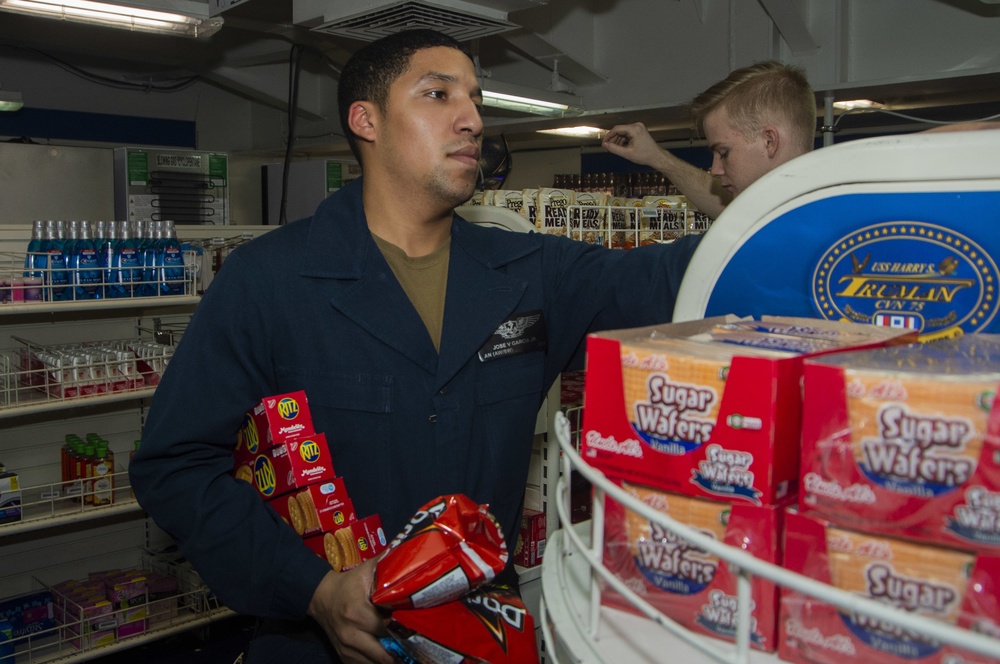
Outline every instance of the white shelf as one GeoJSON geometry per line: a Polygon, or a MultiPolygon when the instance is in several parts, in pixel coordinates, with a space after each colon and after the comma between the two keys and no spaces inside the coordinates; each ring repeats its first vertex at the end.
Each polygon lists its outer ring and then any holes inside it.
{"type": "Polygon", "coordinates": [[[155,391],[155,387],[145,387],[129,391],[114,392],[100,395],[71,398],[55,398],[39,393],[37,400],[12,406],[7,406],[0,402],[0,419],[81,407],[95,407],[101,405],[151,397],[155,391]]]}
{"type": "Polygon", "coordinates": [[[176,295],[174,296],[122,298],[111,298],[92,300],[83,300],[52,302],[34,302],[14,303],[10,302],[0,303],[0,316],[22,314],[53,314],[61,312],[81,312],[85,311],[143,309],[195,305],[201,300],[200,296],[186,295],[176,295]]]}
{"type": "Polygon", "coordinates": [[[140,513],[142,510],[137,501],[131,497],[127,470],[113,474],[113,502],[106,505],[88,505],[82,502],[80,493],[72,494],[66,489],[74,485],[78,485],[80,481],[21,487],[21,498],[22,520],[0,524],[0,538],[26,532],[43,530],[81,522],[97,520],[125,514],[140,513]]]}

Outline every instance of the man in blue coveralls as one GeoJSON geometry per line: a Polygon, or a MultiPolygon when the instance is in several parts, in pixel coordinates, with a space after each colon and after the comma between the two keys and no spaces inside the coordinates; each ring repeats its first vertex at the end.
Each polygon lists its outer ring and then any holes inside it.
{"type": "Polygon", "coordinates": [[[472,61],[452,38],[430,31],[412,29],[364,46],[345,65],[338,87],[340,117],[364,176],[323,201],[312,217],[282,226],[235,250],[201,301],[157,390],[130,474],[138,501],[175,540],[209,586],[234,611],[261,617],[248,662],[393,662],[378,641],[385,619],[369,601],[375,561],[339,573],[310,550],[249,485],[232,478],[232,454],[243,413],[264,396],[305,390],[316,429],[328,437],[334,463],[360,515],[378,514],[390,539],[418,508],[441,494],[462,493],[491,507],[513,551],[518,531],[536,415],[546,393],[589,331],[669,322],[680,282],[698,238],[623,252],[538,233],[521,234],[470,224],[453,213],[474,191],[480,161],[482,96],[472,61]],[[502,344],[504,334],[517,334],[517,344],[502,344]]]}

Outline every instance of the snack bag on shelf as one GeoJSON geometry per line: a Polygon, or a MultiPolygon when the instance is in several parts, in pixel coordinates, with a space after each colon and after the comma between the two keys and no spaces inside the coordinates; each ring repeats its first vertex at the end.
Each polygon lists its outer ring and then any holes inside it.
{"type": "MultiPolygon", "coordinates": [[[[897,607],[907,613],[931,618],[1000,639],[1000,557],[918,543],[841,528],[826,520],[790,511],[785,515],[784,566],[789,570],[838,588],[897,607]]],[[[786,588],[781,589],[779,655],[784,661],[806,664],[837,664],[858,663],[984,664],[997,661],[938,641],[914,629],[875,618],[856,611],[847,611],[786,588]]]]}
{"type": "MultiPolygon", "coordinates": [[[[736,635],[737,615],[737,575],[718,557],[656,524],[608,497],[605,502],[604,565],[631,590],[655,608],[688,629],[711,637],[733,641],[736,635]]],[[[717,541],[740,549],[766,562],[780,564],[780,527],[781,507],[732,504],[689,497],[624,482],[616,482],[620,487],[645,504],[717,541]]],[[[772,653],[777,647],[776,631],[778,590],[772,582],[755,577],[752,583],[751,642],[753,648],[772,653]]],[[[601,593],[602,604],[638,613],[637,609],[608,585],[601,593]]]]}
{"type": "Polygon", "coordinates": [[[994,399],[1000,379],[1000,340],[994,335],[973,335],[955,339],[815,358],[805,361],[800,511],[831,519],[845,527],[1000,554],[1000,412],[994,399]]]}
{"type": "Polygon", "coordinates": [[[493,190],[492,205],[500,207],[504,207],[519,214],[523,214],[522,208],[524,203],[524,198],[522,190],[493,190]]]}
{"type": "Polygon", "coordinates": [[[642,198],[642,207],[641,226],[644,230],[640,235],[640,241],[668,242],[684,236],[686,232],[686,209],[683,205],[679,196],[659,195],[649,195],[642,198]]]}
{"type": "Polygon", "coordinates": [[[574,198],[568,220],[570,238],[592,244],[608,244],[607,212],[608,195],[600,192],[574,192],[574,198]]]}
{"type": "Polygon", "coordinates": [[[398,534],[376,566],[371,602],[386,609],[422,608],[453,601],[493,580],[506,566],[509,556],[502,529],[485,505],[479,505],[464,495],[453,494],[440,497],[426,504],[416,512],[402,532],[398,534]]]}
{"type": "Polygon", "coordinates": [[[775,504],[794,492],[798,477],[801,361],[805,356],[916,339],[912,332],[810,319],[765,316],[759,321],[728,316],[695,321],[597,333],[589,336],[581,454],[588,463],[612,477],[689,495],[755,504],[775,504]]]}
{"type": "Polygon", "coordinates": [[[538,658],[534,621],[520,597],[514,590],[505,587],[487,586],[458,599],[438,606],[416,609],[398,609],[394,611],[387,628],[392,637],[390,646],[397,646],[402,657],[418,664],[436,664],[440,662],[449,662],[457,664],[533,664],[538,662],[538,658]]]}
{"type": "Polygon", "coordinates": [[[567,232],[567,225],[570,205],[574,203],[574,191],[566,189],[540,188],[537,191],[537,200],[535,212],[535,224],[539,231],[543,233],[565,236],[567,232]]]}

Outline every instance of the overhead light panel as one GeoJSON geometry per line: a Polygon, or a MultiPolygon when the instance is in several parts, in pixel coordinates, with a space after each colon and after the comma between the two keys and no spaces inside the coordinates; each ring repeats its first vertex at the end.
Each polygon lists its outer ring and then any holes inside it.
{"type": "Polygon", "coordinates": [[[857,100],[834,101],[832,105],[834,108],[842,110],[864,110],[868,109],[873,110],[877,110],[885,107],[881,103],[866,99],[855,99],[857,100]]]}
{"type": "Polygon", "coordinates": [[[171,12],[86,0],[0,0],[0,10],[8,11],[76,22],[106,26],[145,32],[196,37],[204,37],[215,33],[223,24],[223,18],[192,15],[187,13],[171,12]]]}
{"type": "Polygon", "coordinates": [[[588,126],[576,126],[574,127],[568,127],[540,130],[536,132],[540,133],[570,137],[599,139],[603,138],[607,130],[600,128],[588,126]]]}
{"type": "Polygon", "coordinates": [[[20,110],[23,106],[22,94],[20,92],[0,90],[0,112],[11,112],[20,110]]]}
{"type": "Polygon", "coordinates": [[[583,109],[573,104],[576,99],[560,93],[547,93],[542,90],[534,90],[490,80],[486,80],[482,85],[483,105],[486,106],[535,115],[550,117],[566,117],[581,114],[583,109]]]}

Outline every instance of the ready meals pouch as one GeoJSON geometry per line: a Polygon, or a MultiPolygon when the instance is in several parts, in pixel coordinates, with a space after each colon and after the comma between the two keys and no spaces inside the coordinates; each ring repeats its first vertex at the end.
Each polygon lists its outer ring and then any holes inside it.
{"type": "Polygon", "coordinates": [[[1000,442],[986,433],[991,416],[996,419],[994,399],[1000,376],[1000,343],[994,335],[969,335],[961,338],[809,359],[804,365],[804,390],[800,510],[832,519],[849,527],[918,540],[943,543],[985,552],[1000,553],[1000,442]]]}
{"type": "Polygon", "coordinates": [[[378,562],[373,583],[372,602],[379,607],[390,609],[424,608],[452,601],[493,580],[506,566],[509,555],[502,529],[485,505],[479,505],[464,495],[452,494],[439,497],[418,510],[404,529],[390,544],[385,555],[378,562]]]}
{"type": "MultiPolygon", "coordinates": [[[[605,567],[650,605],[688,629],[704,635],[731,641],[735,638],[737,625],[737,578],[723,560],[609,497],[606,501],[603,561],[605,567]]],[[[719,542],[739,548],[765,561],[778,564],[781,507],[737,504],[694,498],[620,481],[616,483],[625,491],[645,504],[719,542]]],[[[751,639],[753,648],[772,653],[776,648],[777,589],[773,583],[761,578],[753,578],[751,593],[753,605],[751,639]]],[[[628,611],[639,611],[609,586],[601,591],[602,603],[628,611]]]]}
{"type": "Polygon", "coordinates": [[[395,610],[387,627],[401,660],[419,664],[532,664],[538,662],[538,657],[533,619],[516,591],[506,587],[488,586],[472,592],[458,600],[428,608],[395,610]]]}
{"type": "Polygon", "coordinates": [[[574,198],[573,190],[549,188],[538,188],[536,196],[537,200],[535,212],[535,224],[540,232],[564,236],[567,234],[567,226],[569,210],[569,206],[573,204],[574,198]]]}
{"type": "MultiPolygon", "coordinates": [[[[884,603],[906,612],[948,623],[956,627],[1000,638],[1000,557],[969,552],[841,528],[824,519],[816,518],[790,510],[785,516],[784,545],[786,569],[857,595],[884,603]]],[[[997,661],[952,645],[946,645],[916,630],[857,611],[848,611],[786,588],[781,589],[779,656],[784,661],[814,664],[847,664],[851,662],[943,664],[984,664],[997,661]]]]}

